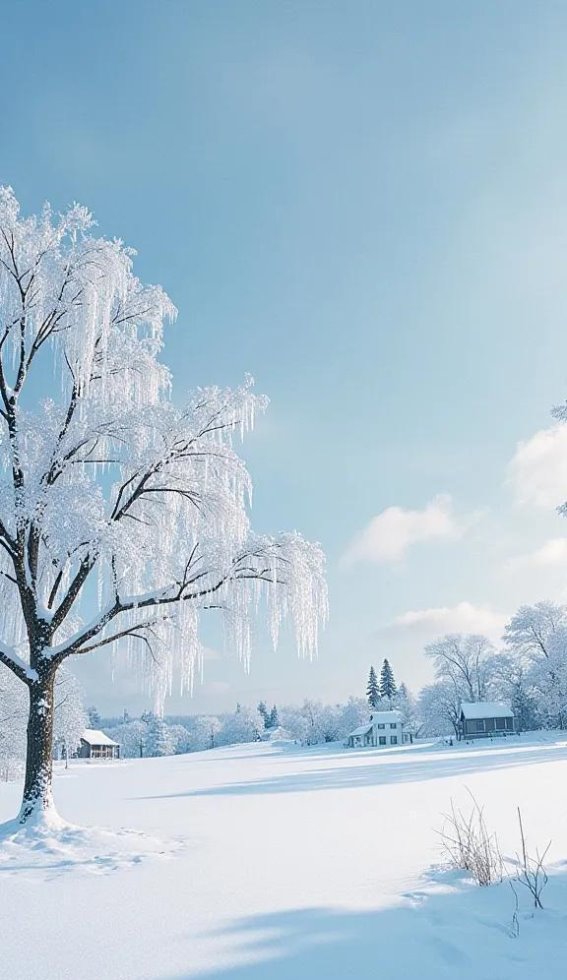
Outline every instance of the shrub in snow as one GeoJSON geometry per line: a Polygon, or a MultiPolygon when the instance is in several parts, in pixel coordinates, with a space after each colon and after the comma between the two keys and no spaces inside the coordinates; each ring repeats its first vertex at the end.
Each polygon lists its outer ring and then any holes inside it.
{"type": "MultiPolygon", "coordinates": [[[[487,886],[502,881],[506,872],[517,898],[514,884],[520,884],[528,890],[536,908],[543,909],[541,897],[548,880],[544,863],[550,847],[550,842],[541,854],[537,849],[534,857],[528,853],[521,812],[518,806],[517,811],[521,846],[514,862],[506,861],[502,856],[496,834],[487,828],[483,810],[471,793],[472,807],[467,815],[452,804],[440,834],[442,849],[449,866],[456,870],[467,871],[478,885],[487,886]]],[[[516,908],[513,923],[513,932],[517,934],[518,921],[516,908]]]]}
{"type": "Polygon", "coordinates": [[[537,850],[535,857],[528,854],[526,843],[521,812],[519,806],[517,810],[521,843],[521,850],[517,855],[515,880],[529,891],[534,903],[535,908],[543,909],[541,897],[544,889],[548,882],[548,876],[543,865],[552,842],[549,842],[541,855],[537,850]]]}
{"type": "Polygon", "coordinates": [[[496,836],[488,830],[482,809],[471,793],[472,807],[467,816],[460,810],[456,809],[452,800],[450,812],[445,816],[445,823],[440,833],[440,837],[443,851],[450,867],[468,872],[478,885],[486,886],[503,880],[503,861],[496,836]]]}

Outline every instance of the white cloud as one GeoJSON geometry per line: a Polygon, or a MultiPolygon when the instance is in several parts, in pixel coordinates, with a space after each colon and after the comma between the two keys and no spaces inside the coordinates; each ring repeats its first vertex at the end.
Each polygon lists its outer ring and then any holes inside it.
{"type": "Polygon", "coordinates": [[[515,570],[521,568],[534,568],[551,567],[559,565],[567,565],[567,537],[559,537],[548,540],[540,547],[531,552],[516,556],[509,559],[506,564],[506,568],[510,570],[515,570]]]}
{"type": "Polygon", "coordinates": [[[476,606],[466,600],[452,607],[438,607],[407,611],[396,618],[391,625],[395,628],[417,633],[423,636],[424,641],[446,633],[482,633],[495,640],[499,640],[508,617],[485,606],[476,606]]]}
{"type": "Polygon", "coordinates": [[[356,535],[348,547],[343,559],[346,564],[361,562],[384,563],[397,561],[403,558],[408,548],[418,542],[436,539],[456,539],[462,536],[468,523],[457,518],[453,511],[452,498],[448,495],[438,495],[421,510],[411,510],[395,506],[389,507],[374,517],[366,527],[356,535]]]}
{"type": "Polygon", "coordinates": [[[537,432],[529,439],[518,444],[514,455],[509,465],[509,479],[519,504],[549,509],[557,507],[567,499],[567,424],[557,424],[537,432]]]}

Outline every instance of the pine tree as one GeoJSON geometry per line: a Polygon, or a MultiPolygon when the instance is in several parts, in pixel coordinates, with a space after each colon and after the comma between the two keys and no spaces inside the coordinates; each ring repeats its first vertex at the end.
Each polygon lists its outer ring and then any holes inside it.
{"type": "Polygon", "coordinates": [[[390,701],[396,696],[397,688],[394,677],[393,672],[388,660],[384,659],[381,671],[379,689],[381,698],[390,701]]]}
{"type": "Polygon", "coordinates": [[[269,713],[265,702],[261,701],[260,702],[257,707],[258,712],[264,720],[264,727],[266,728],[270,727],[269,724],[269,713]]]}
{"type": "Polygon", "coordinates": [[[405,683],[401,682],[399,686],[396,695],[393,700],[392,707],[401,712],[404,729],[415,736],[419,728],[416,713],[416,706],[414,697],[408,689],[405,683]]]}
{"type": "Polygon", "coordinates": [[[146,739],[146,755],[154,757],[164,756],[172,754],[173,749],[171,736],[168,727],[162,718],[154,715],[148,725],[148,729],[146,739]]]}
{"type": "Polygon", "coordinates": [[[266,728],[273,729],[278,727],[279,723],[279,719],[278,715],[277,706],[273,705],[268,718],[266,722],[266,728]]]}
{"type": "Polygon", "coordinates": [[[95,706],[91,706],[87,708],[88,724],[91,729],[99,730],[101,726],[101,718],[97,708],[95,706]]]}
{"type": "Polygon", "coordinates": [[[370,670],[366,693],[369,706],[372,708],[377,708],[380,700],[380,691],[376,673],[374,667],[371,665],[370,670]]]}

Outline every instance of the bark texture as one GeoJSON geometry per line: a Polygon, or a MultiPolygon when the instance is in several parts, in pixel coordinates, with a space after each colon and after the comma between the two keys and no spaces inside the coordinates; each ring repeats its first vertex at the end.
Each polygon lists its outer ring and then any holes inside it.
{"type": "Polygon", "coordinates": [[[37,680],[29,684],[30,709],[27,730],[26,770],[22,805],[19,818],[20,823],[25,824],[52,809],[53,803],[51,786],[53,762],[54,686],[55,671],[51,669],[40,674],[37,680]]]}

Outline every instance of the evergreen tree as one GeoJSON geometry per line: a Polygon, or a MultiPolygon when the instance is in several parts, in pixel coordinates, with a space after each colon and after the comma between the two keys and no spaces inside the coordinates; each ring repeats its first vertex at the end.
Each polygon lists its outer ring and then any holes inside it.
{"type": "Polygon", "coordinates": [[[171,735],[168,727],[162,718],[154,715],[149,722],[146,737],[146,755],[153,757],[165,756],[173,754],[173,747],[171,735]]]}
{"type": "Polygon", "coordinates": [[[88,724],[91,729],[99,730],[101,727],[101,718],[97,708],[95,706],[91,706],[87,708],[88,724]]]}
{"type": "Polygon", "coordinates": [[[372,708],[377,708],[380,700],[380,691],[376,673],[374,667],[371,665],[370,670],[366,693],[369,706],[372,708]]]}
{"type": "Polygon", "coordinates": [[[258,712],[264,721],[264,727],[266,728],[270,727],[269,724],[269,713],[265,702],[261,701],[260,702],[257,707],[258,712]]]}
{"type": "Polygon", "coordinates": [[[276,705],[273,705],[268,718],[266,722],[266,728],[273,729],[279,726],[279,720],[278,713],[276,705]]]}
{"type": "Polygon", "coordinates": [[[384,659],[381,671],[379,689],[381,698],[390,701],[396,696],[397,688],[394,677],[393,672],[388,660],[384,659]]]}
{"type": "Polygon", "coordinates": [[[405,683],[401,682],[399,686],[395,697],[391,705],[392,707],[401,712],[404,729],[415,736],[420,728],[417,720],[415,699],[407,687],[405,683]]]}
{"type": "Polygon", "coordinates": [[[514,692],[511,702],[511,706],[514,713],[516,731],[532,731],[541,727],[542,721],[535,698],[520,685],[518,685],[514,692]]]}

